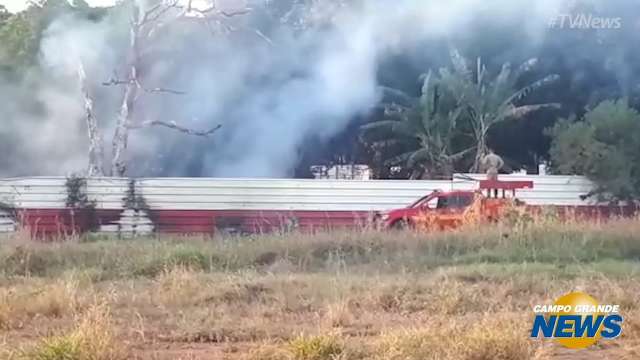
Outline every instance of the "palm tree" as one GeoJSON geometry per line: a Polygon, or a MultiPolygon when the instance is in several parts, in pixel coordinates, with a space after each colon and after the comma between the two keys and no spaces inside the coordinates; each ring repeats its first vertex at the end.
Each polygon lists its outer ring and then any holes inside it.
{"type": "Polygon", "coordinates": [[[442,85],[456,100],[465,117],[469,120],[476,145],[476,153],[471,172],[479,172],[482,159],[487,152],[487,135],[489,130],[497,124],[512,119],[520,119],[533,112],[545,108],[559,108],[560,104],[554,103],[520,105],[518,104],[536,90],[557,80],[560,76],[553,74],[533,82],[517,90],[516,86],[519,78],[524,74],[530,71],[537,63],[537,59],[531,59],[525,62],[513,73],[510,63],[503,64],[501,71],[495,78],[490,78],[486,68],[479,57],[477,60],[475,72],[469,69],[467,62],[456,49],[451,49],[451,58],[453,65],[453,72],[446,68],[440,69],[440,81],[442,85]]]}
{"type": "Polygon", "coordinates": [[[472,151],[476,147],[453,153],[453,139],[460,133],[457,125],[462,113],[462,108],[450,110],[443,103],[437,82],[431,72],[423,76],[423,84],[420,98],[413,98],[400,91],[394,89],[384,88],[385,97],[384,102],[384,119],[361,126],[363,141],[376,146],[383,147],[397,144],[401,144],[412,149],[384,161],[386,165],[394,165],[405,164],[409,169],[413,170],[412,179],[428,176],[452,176],[455,163],[472,151]]]}

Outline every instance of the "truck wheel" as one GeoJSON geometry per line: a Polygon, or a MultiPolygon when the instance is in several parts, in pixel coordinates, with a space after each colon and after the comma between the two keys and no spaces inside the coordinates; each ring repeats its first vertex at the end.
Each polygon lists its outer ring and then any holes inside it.
{"type": "Polygon", "coordinates": [[[402,219],[397,221],[390,227],[394,230],[403,231],[408,230],[413,228],[413,224],[408,220],[404,219],[402,219]]]}

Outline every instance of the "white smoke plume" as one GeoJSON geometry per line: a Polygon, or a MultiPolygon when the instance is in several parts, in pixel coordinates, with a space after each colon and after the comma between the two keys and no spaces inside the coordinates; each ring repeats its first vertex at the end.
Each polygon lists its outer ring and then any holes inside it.
{"type": "MultiPolygon", "coordinates": [[[[193,138],[164,129],[144,129],[133,132],[129,140],[129,175],[146,175],[244,177],[288,177],[298,163],[298,151],[310,137],[327,140],[344,129],[355,116],[367,113],[378,100],[378,67],[382,58],[414,48],[423,40],[461,34],[478,14],[492,14],[492,22],[520,20],[531,38],[522,41],[538,42],[544,34],[548,19],[559,11],[561,1],[483,0],[382,0],[352,1],[341,7],[339,1],[310,1],[314,5],[312,15],[324,17],[323,9],[332,15],[330,23],[300,31],[285,23],[269,27],[270,44],[249,30],[228,35],[212,34],[206,26],[194,19],[185,19],[168,24],[150,49],[155,53],[144,64],[145,87],[165,86],[183,91],[184,95],[144,94],[137,106],[136,115],[140,121],[155,119],[179,122],[186,126],[205,129],[222,123],[222,130],[209,138],[193,138]]],[[[82,98],[76,76],[78,62],[82,60],[92,85],[97,114],[105,139],[107,156],[123,88],[101,86],[116,71],[123,75],[126,56],[126,18],[111,16],[98,23],[67,17],[58,18],[45,32],[40,51],[44,75],[30,96],[45,107],[36,115],[18,106],[8,106],[0,111],[7,125],[2,129],[21,141],[0,169],[0,175],[57,175],[86,168],[86,132],[83,120],[82,98]]],[[[293,3],[297,0],[269,0],[249,3],[254,10],[239,22],[259,28],[270,7],[293,3]]],[[[0,92],[7,100],[19,96],[10,90],[17,84],[0,84],[0,92]]]]}

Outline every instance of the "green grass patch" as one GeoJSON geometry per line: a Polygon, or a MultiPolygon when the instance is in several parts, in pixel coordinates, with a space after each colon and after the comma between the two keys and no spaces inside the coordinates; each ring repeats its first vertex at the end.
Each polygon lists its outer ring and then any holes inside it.
{"type": "Polygon", "coordinates": [[[110,239],[87,242],[65,242],[52,244],[27,242],[0,247],[0,272],[7,276],[29,276],[54,277],[70,270],[85,271],[97,280],[137,277],[154,277],[165,270],[178,266],[206,272],[234,272],[248,270],[268,271],[275,263],[286,263],[289,270],[300,272],[317,272],[350,268],[391,272],[432,270],[436,268],[480,264],[508,265],[513,264],[536,264],[537,270],[544,269],[569,276],[587,271],[602,272],[616,276],[637,274],[640,255],[640,224],[627,219],[607,226],[583,224],[533,225],[525,229],[515,230],[504,228],[482,228],[446,233],[420,234],[413,233],[357,232],[273,235],[224,238],[215,238],[210,240],[179,238],[118,240],[110,239]]]}

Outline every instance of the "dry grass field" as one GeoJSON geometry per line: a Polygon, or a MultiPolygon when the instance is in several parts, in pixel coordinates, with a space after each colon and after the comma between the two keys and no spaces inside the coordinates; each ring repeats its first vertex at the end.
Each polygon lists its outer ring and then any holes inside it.
{"type": "Polygon", "coordinates": [[[640,220],[621,220],[606,224],[538,222],[527,225],[469,228],[454,232],[434,234],[359,232],[266,235],[238,238],[171,238],[126,240],[86,238],[53,243],[34,243],[19,233],[0,241],[0,359],[75,360],[164,359],[325,360],[367,359],[380,360],[415,360],[626,359],[640,359],[640,220]],[[533,303],[551,303],[558,296],[573,290],[585,291],[603,302],[621,304],[625,318],[622,337],[583,351],[562,350],[551,341],[529,339],[533,303]]]}

